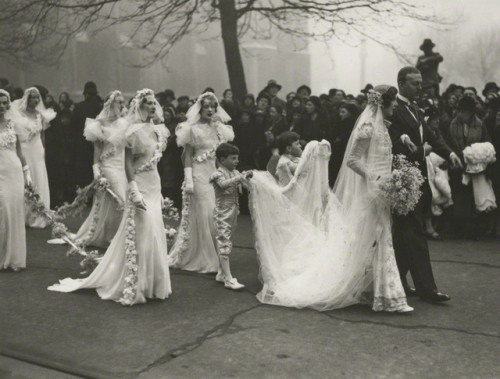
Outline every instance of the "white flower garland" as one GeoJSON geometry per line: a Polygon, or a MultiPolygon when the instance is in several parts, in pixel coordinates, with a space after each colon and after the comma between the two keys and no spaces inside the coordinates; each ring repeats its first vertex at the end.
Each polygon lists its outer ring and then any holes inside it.
{"type": "Polygon", "coordinates": [[[123,305],[133,305],[137,294],[138,272],[138,253],[136,249],[136,240],[135,207],[131,199],[131,195],[129,191],[126,212],[127,212],[126,225],[126,238],[125,243],[126,247],[125,256],[125,263],[127,271],[125,278],[125,286],[122,292],[122,296],[118,301],[123,305]]]}
{"type": "Polygon", "coordinates": [[[17,137],[12,125],[12,121],[8,119],[6,125],[7,129],[4,133],[0,134],[0,149],[3,149],[11,147],[15,147],[17,137]]]}
{"type": "Polygon", "coordinates": [[[150,161],[137,168],[135,171],[135,174],[142,173],[140,172],[150,171],[156,168],[161,158],[162,158],[163,152],[166,148],[167,140],[164,135],[156,125],[152,125],[158,140],[155,151],[150,161]]]}

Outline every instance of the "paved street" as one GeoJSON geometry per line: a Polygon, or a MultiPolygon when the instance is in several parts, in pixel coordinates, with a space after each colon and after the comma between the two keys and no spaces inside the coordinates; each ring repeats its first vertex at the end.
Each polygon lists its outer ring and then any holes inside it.
{"type": "MultiPolygon", "coordinates": [[[[164,301],[150,301],[143,305],[124,307],[112,301],[101,301],[93,289],[70,294],[50,292],[45,289],[62,278],[79,276],[78,258],[65,256],[66,247],[48,245],[49,231],[28,230],[28,269],[20,273],[0,272],[0,377],[31,378],[68,378],[72,376],[150,378],[177,377],[395,377],[399,378],[436,377],[500,377],[500,299],[499,295],[500,241],[458,241],[432,242],[431,249],[434,271],[440,289],[453,296],[449,304],[431,305],[414,298],[408,301],[417,310],[411,315],[378,314],[361,305],[330,312],[291,309],[262,305],[254,298],[259,289],[258,268],[253,248],[251,222],[248,216],[242,216],[238,227],[232,264],[234,274],[248,288],[240,293],[227,290],[210,276],[171,270],[174,295],[164,301]]],[[[70,223],[74,230],[79,220],[70,223]]]]}

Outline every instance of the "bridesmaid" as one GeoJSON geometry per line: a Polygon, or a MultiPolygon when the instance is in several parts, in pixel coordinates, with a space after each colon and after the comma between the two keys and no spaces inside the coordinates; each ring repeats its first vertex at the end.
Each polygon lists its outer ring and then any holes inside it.
{"type": "Polygon", "coordinates": [[[200,95],[198,100],[186,113],[187,121],[178,125],[176,130],[177,144],[185,149],[183,153],[185,176],[183,188],[183,202],[182,217],[178,234],[170,255],[170,265],[176,268],[203,273],[216,273],[219,266],[215,243],[215,233],[213,215],[215,204],[215,194],[212,186],[209,181],[210,176],[216,171],[215,158],[215,152],[220,143],[234,140],[232,127],[223,123],[230,121],[228,114],[223,110],[214,94],[209,92],[200,95]]]}
{"type": "Polygon", "coordinates": [[[24,184],[31,184],[30,172],[22,152],[19,140],[16,136],[13,121],[5,117],[10,107],[10,98],[9,93],[0,88],[0,269],[11,268],[14,272],[26,267],[26,244],[24,210],[24,184]]]}
{"type": "MultiPolygon", "coordinates": [[[[50,209],[50,196],[47,172],[45,161],[45,151],[42,141],[42,131],[50,126],[49,122],[56,117],[56,111],[44,108],[38,88],[32,87],[26,90],[22,98],[13,102],[11,111],[8,116],[13,120],[16,133],[21,143],[21,147],[27,163],[30,168],[30,173],[33,180],[33,184],[40,196],[47,209],[50,209]]],[[[35,228],[44,228],[48,225],[46,219],[36,216],[27,206],[26,213],[26,225],[35,228]]]]}
{"type": "Polygon", "coordinates": [[[147,298],[166,299],[171,293],[171,289],[166,239],[162,215],[161,181],[157,169],[157,165],[166,146],[168,131],[163,124],[156,125],[152,122],[162,120],[161,109],[152,90],[145,89],[138,92],[132,101],[128,119],[129,125],[124,139],[119,135],[110,139],[109,143],[118,144],[121,139],[125,146],[125,168],[128,181],[128,198],[124,214],[117,232],[101,261],[89,277],[82,279],[73,279],[67,278],[48,288],[53,291],[70,292],[84,288],[95,288],[102,300],[114,300],[126,306],[146,302],[147,298]]]}
{"type": "Polygon", "coordinates": [[[94,179],[98,180],[103,178],[110,184],[110,190],[117,196],[116,200],[110,193],[96,193],[91,212],[77,233],[75,238],[88,245],[104,248],[108,247],[118,229],[123,213],[120,208],[125,202],[127,187],[127,179],[125,171],[125,150],[123,144],[110,144],[110,138],[123,141],[127,124],[126,120],[121,116],[126,109],[124,97],[120,91],[116,90],[109,94],[99,115],[94,119],[87,118],[84,133],[85,138],[94,145],[94,162],[93,167],[94,179]]]}

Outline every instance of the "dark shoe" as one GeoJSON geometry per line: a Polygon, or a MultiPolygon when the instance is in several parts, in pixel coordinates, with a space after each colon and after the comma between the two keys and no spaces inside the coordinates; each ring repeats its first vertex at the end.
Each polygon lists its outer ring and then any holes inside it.
{"type": "Polygon", "coordinates": [[[437,291],[434,292],[428,293],[427,293],[420,296],[420,298],[424,301],[432,303],[436,303],[445,302],[451,300],[450,296],[446,294],[441,293],[437,291]]]}
{"type": "Polygon", "coordinates": [[[416,292],[415,288],[410,287],[406,287],[404,288],[406,296],[407,297],[413,297],[417,296],[417,290],[416,292]]]}

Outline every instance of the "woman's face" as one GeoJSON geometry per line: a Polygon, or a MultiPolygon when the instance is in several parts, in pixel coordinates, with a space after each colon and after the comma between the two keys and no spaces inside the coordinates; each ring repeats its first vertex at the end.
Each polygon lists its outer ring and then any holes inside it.
{"type": "Polygon", "coordinates": [[[225,92],[224,99],[230,101],[233,99],[233,92],[229,90],[225,92]]]}
{"type": "Polygon", "coordinates": [[[240,120],[241,122],[246,124],[250,122],[250,115],[247,113],[243,113],[241,116],[240,120]]]}
{"type": "Polygon", "coordinates": [[[311,114],[315,112],[316,110],[316,108],[313,102],[309,101],[307,101],[305,105],[306,112],[309,114],[311,114]]]}
{"type": "Polygon", "coordinates": [[[156,110],[156,103],[154,95],[147,95],[144,99],[141,105],[141,109],[145,114],[147,119],[151,119],[154,115],[156,110]]]}
{"type": "Polygon", "coordinates": [[[114,101],[116,109],[118,110],[118,114],[121,115],[124,113],[125,109],[125,100],[123,96],[122,95],[118,95],[115,99],[114,101]]]}
{"type": "Polygon", "coordinates": [[[260,98],[257,105],[260,109],[267,110],[269,106],[269,102],[267,98],[260,98]]]}
{"type": "Polygon", "coordinates": [[[47,104],[53,104],[55,102],[53,97],[51,97],[53,96],[49,94],[45,97],[47,98],[45,99],[47,104]]]}
{"type": "Polygon", "coordinates": [[[449,97],[448,102],[449,106],[453,108],[457,105],[457,99],[455,95],[453,95],[449,97]]]}
{"type": "Polygon", "coordinates": [[[269,111],[269,115],[273,118],[277,118],[279,115],[279,114],[276,108],[274,107],[270,107],[269,111]]]}
{"type": "Polygon", "coordinates": [[[340,108],[339,111],[339,115],[342,121],[343,120],[344,120],[351,116],[350,112],[345,108],[340,108]]]}
{"type": "Polygon", "coordinates": [[[202,101],[201,118],[206,121],[210,121],[213,116],[216,112],[216,105],[214,101],[209,99],[205,99],[202,101]]]}
{"type": "Polygon", "coordinates": [[[62,102],[67,102],[68,100],[68,95],[65,93],[61,93],[60,97],[59,98],[59,102],[64,103],[62,102]]]}
{"type": "Polygon", "coordinates": [[[165,107],[163,110],[164,121],[166,125],[168,123],[171,121],[172,121],[172,116],[170,112],[171,111],[168,111],[165,107]]]}
{"type": "Polygon", "coordinates": [[[301,101],[297,98],[295,98],[292,102],[291,104],[293,108],[299,108],[301,105],[301,101]]]}
{"type": "Polygon", "coordinates": [[[5,115],[9,108],[9,101],[6,95],[0,95],[0,115],[5,115]]]}
{"type": "Polygon", "coordinates": [[[243,102],[244,106],[249,108],[253,107],[254,103],[252,99],[248,97],[246,97],[243,102]]]}
{"type": "Polygon", "coordinates": [[[384,116],[385,118],[389,118],[393,115],[396,104],[396,100],[392,100],[388,107],[382,107],[384,116]]]}
{"type": "Polygon", "coordinates": [[[286,96],[286,100],[289,104],[293,98],[296,97],[296,93],[295,92],[291,92],[286,96]]]}
{"type": "Polygon", "coordinates": [[[28,100],[27,107],[31,109],[33,109],[37,107],[37,106],[40,102],[40,97],[38,93],[33,93],[29,95],[28,100]]]}

